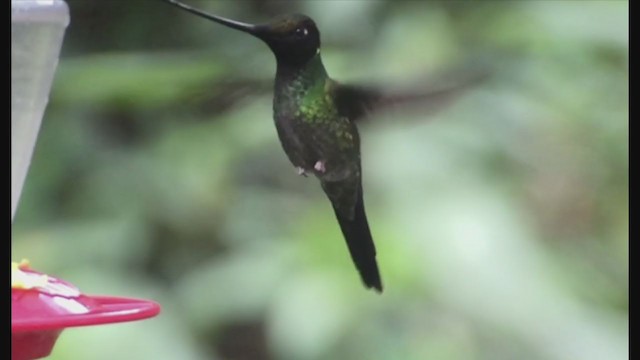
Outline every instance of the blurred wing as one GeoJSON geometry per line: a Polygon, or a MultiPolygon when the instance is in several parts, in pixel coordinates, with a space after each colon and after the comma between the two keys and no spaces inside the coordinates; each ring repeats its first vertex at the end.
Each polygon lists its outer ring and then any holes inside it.
{"type": "Polygon", "coordinates": [[[336,104],[340,113],[353,121],[360,121],[369,114],[376,111],[383,111],[395,107],[416,106],[427,111],[437,110],[450,103],[463,93],[487,78],[489,73],[484,71],[446,76],[439,80],[432,81],[433,85],[427,86],[419,86],[404,90],[386,90],[382,87],[344,84],[336,83],[333,88],[336,104]]]}
{"type": "Polygon", "coordinates": [[[199,114],[205,115],[209,118],[213,118],[213,115],[218,115],[234,108],[240,104],[248,98],[270,95],[273,90],[273,80],[269,79],[218,78],[206,79],[184,90],[180,97],[179,104],[172,104],[173,107],[182,106],[199,114]]]}

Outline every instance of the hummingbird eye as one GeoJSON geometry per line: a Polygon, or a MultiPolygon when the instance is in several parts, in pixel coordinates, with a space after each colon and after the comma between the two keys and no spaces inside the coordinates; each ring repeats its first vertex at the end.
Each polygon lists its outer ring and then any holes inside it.
{"type": "Polygon", "coordinates": [[[302,37],[306,36],[308,34],[308,30],[307,29],[303,27],[300,27],[295,29],[295,35],[302,37]]]}

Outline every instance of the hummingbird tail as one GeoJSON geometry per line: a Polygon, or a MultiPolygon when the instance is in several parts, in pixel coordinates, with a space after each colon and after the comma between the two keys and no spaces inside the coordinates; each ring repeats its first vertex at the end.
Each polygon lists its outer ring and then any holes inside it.
{"type": "Polygon", "coordinates": [[[367,220],[365,212],[362,191],[362,187],[359,185],[357,200],[353,219],[344,216],[334,206],[334,210],[352,258],[361,276],[363,282],[367,288],[373,288],[379,292],[383,291],[381,279],[376,260],[376,251],[367,220]]]}

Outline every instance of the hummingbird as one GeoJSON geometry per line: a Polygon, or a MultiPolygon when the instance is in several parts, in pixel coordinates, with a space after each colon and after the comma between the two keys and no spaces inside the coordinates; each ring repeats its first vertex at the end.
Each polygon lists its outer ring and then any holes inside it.
{"type": "MultiPolygon", "coordinates": [[[[277,65],[274,85],[273,116],[278,136],[284,151],[299,175],[313,174],[319,180],[321,187],[329,200],[353,261],[366,288],[372,288],[381,294],[383,286],[376,258],[376,250],[367,219],[363,195],[360,137],[355,123],[377,108],[428,98],[438,98],[438,91],[425,94],[407,92],[390,94],[378,88],[340,83],[329,76],[322,61],[320,46],[320,33],[316,24],[310,17],[300,14],[291,14],[280,16],[267,23],[257,24],[244,23],[208,13],[175,0],[163,0],[168,3],[188,12],[225,26],[251,35],[263,41],[273,52],[277,65]]],[[[441,92],[446,97],[448,89],[441,92]]]]}

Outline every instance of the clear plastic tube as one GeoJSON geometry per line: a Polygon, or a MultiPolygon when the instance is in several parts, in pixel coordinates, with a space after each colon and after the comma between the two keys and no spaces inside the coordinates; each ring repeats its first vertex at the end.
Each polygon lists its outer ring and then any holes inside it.
{"type": "Polygon", "coordinates": [[[12,222],[14,217],[21,191],[30,163],[38,132],[47,102],[57,64],[65,30],[69,22],[69,10],[64,0],[12,0],[11,51],[12,64],[11,75],[12,92],[11,97],[11,180],[12,222]]]}

